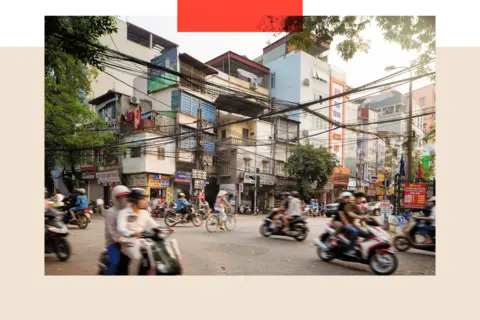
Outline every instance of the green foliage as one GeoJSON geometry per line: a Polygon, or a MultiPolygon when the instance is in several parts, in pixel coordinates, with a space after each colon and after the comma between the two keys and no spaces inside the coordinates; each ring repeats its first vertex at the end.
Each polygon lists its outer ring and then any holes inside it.
{"type": "MultiPolygon", "coordinates": [[[[47,157],[54,157],[57,162],[66,166],[84,162],[89,156],[78,150],[88,146],[101,146],[115,142],[115,136],[111,133],[103,133],[94,129],[102,129],[106,127],[103,121],[97,117],[95,113],[90,111],[82,95],[90,93],[90,83],[97,73],[97,68],[91,66],[99,67],[101,60],[99,50],[87,45],[71,41],[74,37],[80,40],[79,42],[88,42],[98,43],[98,38],[104,34],[112,32],[116,30],[114,17],[45,17],[45,80],[45,147],[47,151],[47,157]],[[52,153],[50,149],[60,149],[63,151],[52,153]]],[[[89,151],[91,157],[93,151],[89,151]]]]}
{"type": "Polygon", "coordinates": [[[115,17],[109,16],[47,16],[45,19],[45,71],[48,72],[51,66],[56,64],[56,58],[58,54],[65,53],[81,62],[81,63],[102,69],[101,64],[103,60],[102,57],[103,51],[98,48],[91,45],[92,44],[100,45],[99,38],[104,35],[115,33],[117,30],[115,17]]]}
{"type": "MultiPolygon", "coordinates": [[[[363,52],[367,53],[370,47],[370,40],[362,38],[361,33],[368,25],[375,23],[381,30],[386,41],[399,44],[403,50],[415,50],[419,54],[416,60],[412,62],[412,65],[426,62],[435,57],[436,47],[435,37],[436,33],[434,16],[379,16],[375,17],[369,16],[307,16],[303,18],[303,27],[301,32],[291,32],[289,31],[298,29],[298,19],[291,19],[294,17],[287,17],[284,21],[284,31],[289,33],[289,43],[294,45],[298,48],[308,51],[315,42],[319,42],[332,43],[335,37],[340,37],[341,40],[335,49],[346,62],[355,56],[358,52],[363,52]],[[311,39],[312,34],[316,36],[316,40],[311,39]]],[[[417,69],[417,74],[423,74],[428,72],[429,68],[426,67],[417,69]]],[[[267,18],[273,25],[278,18],[269,17],[267,18]]]]}
{"type": "Polygon", "coordinates": [[[303,198],[313,195],[315,190],[311,186],[313,182],[317,182],[317,190],[323,189],[327,183],[333,172],[334,167],[338,165],[335,155],[330,153],[325,147],[315,148],[308,142],[304,145],[299,145],[293,148],[292,152],[287,161],[286,167],[285,167],[289,175],[297,179],[298,190],[303,198]]]}

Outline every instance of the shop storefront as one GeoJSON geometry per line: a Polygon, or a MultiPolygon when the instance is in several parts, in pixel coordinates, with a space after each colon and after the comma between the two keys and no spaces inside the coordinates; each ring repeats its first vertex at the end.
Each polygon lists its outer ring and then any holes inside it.
{"type": "Polygon", "coordinates": [[[116,185],[121,183],[121,179],[118,170],[111,170],[113,171],[108,171],[96,172],[96,178],[98,182],[98,184],[103,186],[103,190],[104,190],[103,194],[105,203],[109,203],[111,191],[116,185]]]}
{"type": "Polygon", "coordinates": [[[191,172],[177,171],[174,178],[173,183],[173,200],[175,201],[177,198],[179,193],[183,193],[182,192],[186,195],[187,199],[191,198],[190,192],[191,176],[191,172]]]}
{"type": "Polygon", "coordinates": [[[150,174],[148,180],[149,193],[151,198],[155,198],[160,195],[168,202],[172,202],[172,194],[170,186],[170,181],[171,177],[167,175],[156,175],[150,174]]]}

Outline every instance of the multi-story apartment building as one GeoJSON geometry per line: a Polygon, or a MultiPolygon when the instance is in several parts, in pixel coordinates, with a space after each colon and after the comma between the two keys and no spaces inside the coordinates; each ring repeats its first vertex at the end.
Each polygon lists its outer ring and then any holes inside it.
{"type": "Polygon", "coordinates": [[[274,193],[274,188],[276,184],[275,171],[275,156],[273,146],[275,135],[272,121],[255,120],[228,125],[225,124],[256,116],[272,108],[269,97],[268,84],[270,72],[268,68],[231,51],[209,60],[206,64],[217,69],[219,73],[211,80],[233,91],[218,95],[215,105],[218,111],[217,124],[221,126],[217,129],[217,172],[219,188],[230,192],[236,196],[235,206],[247,205],[252,206],[254,201],[255,174],[257,170],[257,207],[261,209],[273,205],[274,193]]]}
{"type": "MultiPolygon", "coordinates": [[[[417,89],[412,92],[413,101],[420,106],[423,113],[435,112],[436,100],[436,84],[430,84],[430,85],[417,89]]],[[[434,114],[430,115],[423,116],[423,131],[426,133],[430,132],[435,125],[435,115],[434,114]]],[[[433,141],[429,141],[429,143],[433,143],[433,141]]]]}
{"type": "MultiPolygon", "coordinates": [[[[143,163],[139,163],[138,150],[130,143],[132,139],[143,140],[158,137],[159,134],[165,134],[158,131],[158,126],[167,122],[172,123],[168,116],[152,114],[156,109],[145,95],[140,97],[135,89],[135,76],[117,68],[106,67],[105,72],[99,72],[98,76],[91,82],[91,91],[87,97],[94,111],[105,121],[111,131],[117,134],[120,142],[125,142],[129,148],[124,156],[104,156],[107,151],[97,150],[92,157],[91,165],[82,167],[88,167],[84,175],[90,199],[94,199],[103,193],[106,200],[108,201],[110,187],[116,183],[120,183],[148,188],[149,184],[145,182],[149,180],[148,174],[153,173],[157,175],[160,167],[170,174],[172,173],[171,161],[153,163],[150,150],[147,155],[145,148],[139,153],[145,155],[143,163]],[[123,121],[127,113],[132,114],[133,110],[141,110],[143,114],[139,117],[137,126],[133,129],[133,123],[123,121]],[[142,174],[134,179],[129,174],[142,174]],[[156,129],[152,129],[154,121],[156,129]]],[[[147,61],[160,54],[164,48],[174,46],[172,42],[130,23],[117,19],[117,32],[100,38],[100,43],[110,48],[147,61]]],[[[132,68],[137,69],[141,72],[147,72],[146,68],[132,64],[132,68]]]]}
{"type": "MultiPolygon", "coordinates": [[[[329,45],[324,43],[316,42],[308,51],[300,50],[288,43],[288,37],[284,37],[263,49],[263,56],[255,60],[270,68],[270,95],[273,99],[287,101],[295,103],[305,103],[340,94],[347,90],[345,72],[328,64],[328,55],[329,45]]],[[[311,113],[303,110],[287,113],[288,118],[299,121],[299,139],[307,139],[316,147],[323,146],[336,155],[339,163],[338,177],[332,179],[333,193],[329,193],[332,198],[348,185],[348,177],[351,171],[346,168],[346,152],[350,157],[352,153],[345,148],[347,131],[342,128],[334,128],[330,123],[311,113]]],[[[308,108],[326,117],[342,123],[346,122],[346,102],[348,98],[344,96],[312,105],[308,108]]]]}

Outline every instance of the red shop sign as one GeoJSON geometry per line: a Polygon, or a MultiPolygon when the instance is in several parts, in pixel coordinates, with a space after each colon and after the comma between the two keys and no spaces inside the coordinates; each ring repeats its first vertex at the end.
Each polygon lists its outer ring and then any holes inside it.
{"type": "Polygon", "coordinates": [[[422,209],[426,208],[427,186],[427,184],[416,183],[410,184],[406,183],[404,186],[404,192],[403,207],[405,208],[422,209]]]}

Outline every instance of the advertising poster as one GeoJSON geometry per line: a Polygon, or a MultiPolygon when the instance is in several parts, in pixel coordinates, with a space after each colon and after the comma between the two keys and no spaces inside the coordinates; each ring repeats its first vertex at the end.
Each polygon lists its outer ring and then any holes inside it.
{"type": "MultiPolygon", "coordinates": [[[[337,157],[338,161],[343,164],[343,150],[344,146],[343,137],[343,129],[339,128],[340,129],[332,130],[331,137],[332,151],[337,157]]],[[[331,116],[332,120],[342,123],[343,121],[344,106],[343,97],[339,97],[331,101],[331,116]]],[[[338,84],[332,81],[332,91],[331,95],[337,95],[343,93],[344,89],[343,85],[338,84]]]]}
{"type": "MultiPolygon", "coordinates": [[[[172,74],[159,69],[149,68],[148,93],[151,93],[160,90],[178,83],[179,79],[178,77],[172,74]]],[[[174,47],[167,50],[160,55],[151,60],[151,63],[156,65],[170,69],[174,71],[179,72],[178,56],[178,47],[174,47]]]]}
{"type": "Polygon", "coordinates": [[[427,190],[427,184],[415,183],[406,183],[404,186],[404,192],[403,207],[406,208],[418,209],[422,209],[426,208],[427,190]]]}

